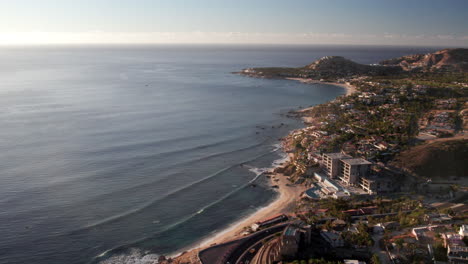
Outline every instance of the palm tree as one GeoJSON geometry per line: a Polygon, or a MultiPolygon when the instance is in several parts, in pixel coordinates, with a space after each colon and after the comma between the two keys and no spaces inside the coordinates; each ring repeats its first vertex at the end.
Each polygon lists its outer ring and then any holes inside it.
{"type": "Polygon", "coordinates": [[[398,251],[398,254],[400,254],[400,249],[403,248],[404,240],[400,238],[396,240],[395,239],[395,243],[398,251]]]}
{"type": "Polygon", "coordinates": [[[379,258],[377,254],[373,254],[372,258],[371,259],[371,263],[374,264],[379,264],[381,263],[379,258]]]}

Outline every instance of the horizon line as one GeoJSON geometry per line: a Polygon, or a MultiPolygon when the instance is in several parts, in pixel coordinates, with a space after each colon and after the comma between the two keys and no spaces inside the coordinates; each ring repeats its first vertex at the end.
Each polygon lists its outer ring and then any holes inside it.
{"type": "Polygon", "coordinates": [[[235,43],[221,42],[206,42],[202,43],[198,42],[169,42],[165,43],[159,42],[101,42],[88,42],[76,43],[72,42],[66,43],[57,43],[51,42],[49,43],[0,43],[0,47],[31,47],[74,46],[169,46],[173,45],[186,46],[203,46],[207,45],[216,46],[300,46],[304,47],[309,46],[337,46],[374,47],[413,47],[436,48],[444,49],[463,48],[468,48],[468,45],[464,46],[458,45],[446,45],[402,44],[381,44],[359,43],[360,44],[352,43],[278,43],[274,43],[270,42],[260,43],[236,42],[235,43]]]}

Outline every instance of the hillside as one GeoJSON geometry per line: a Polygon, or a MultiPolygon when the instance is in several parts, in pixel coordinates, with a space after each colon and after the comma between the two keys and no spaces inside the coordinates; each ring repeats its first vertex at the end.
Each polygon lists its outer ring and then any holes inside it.
{"type": "Polygon", "coordinates": [[[296,77],[305,78],[324,79],[333,78],[331,79],[361,75],[387,75],[401,72],[401,66],[385,66],[360,64],[340,56],[326,56],[306,66],[297,68],[281,68],[277,67],[265,68],[250,68],[242,70],[240,74],[248,75],[254,77],[281,78],[296,77]]]}
{"type": "Polygon", "coordinates": [[[400,66],[406,71],[426,71],[431,72],[440,71],[463,72],[468,72],[468,49],[459,48],[457,49],[446,49],[438,51],[433,53],[412,55],[382,61],[380,64],[389,66],[391,65],[396,66],[400,66]]]}
{"type": "Polygon", "coordinates": [[[372,66],[367,65],[359,64],[343,57],[339,56],[328,56],[320,59],[304,67],[305,71],[309,70],[322,72],[323,73],[329,73],[356,74],[362,74],[367,72],[371,70],[372,66]]]}
{"type": "Polygon", "coordinates": [[[427,178],[442,179],[446,179],[450,177],[468,177],[468,139],[464,138],[465,139],[450,139],[440,140],[413,147],[400,153],[393,162],[393,164],[401,168],[405,168],[419,176],[427,178]]]}
{"type": "Polygon", "coordinates": [[[277,78],[307,78],[333,80],[354,76],[388,76],[408,72],[468,72],[468,49],[459,48],[457,49],[445,49],[433,53],[412,55],[382,61],[379,65],[370,65],[360,64],[340,56],[326,56],[310,64],[303,67],[294,68],[280,67],[247,68],[238,73],[254,77],[277,78]]]}

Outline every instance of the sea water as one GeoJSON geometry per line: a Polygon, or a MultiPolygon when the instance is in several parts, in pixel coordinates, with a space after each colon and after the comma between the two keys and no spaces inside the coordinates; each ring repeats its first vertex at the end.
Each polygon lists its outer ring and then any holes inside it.
{"type": "Polygon", "coordinates": [[[0,263],[68,264],[97,262],[118,263],[144,263],[155,260],[161,254],[173,254],[198,243],[273,200],[276,194],[266,179],[259,174],[283,155],[278,147],[279,139],[302,125],[299,121],[285,117],[288,111],[329,101],[345,92],[341,87],[318,84],[310,85],[292,81],[249,78],[231,73],[249,67],[272,66],[296,67],[305,65],[323,56],[340,55],[362,63],[375,63],[380,60],[402,55],[435,50],[417,48],[321,46],[219,46],[162,45],[158,46],[80,46],[4,47],[0,49],[0,263]]]}

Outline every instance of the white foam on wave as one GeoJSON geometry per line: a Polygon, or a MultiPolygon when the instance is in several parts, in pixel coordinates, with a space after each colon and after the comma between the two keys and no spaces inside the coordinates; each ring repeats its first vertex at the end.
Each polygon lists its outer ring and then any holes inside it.
{"type": "MultiPolygon", "coordinates": [[[[182,252],[189,251],[206,246],[210,244],[218,238],[231,231],[237,228],[241,225],[245,224],[245,221],[253,216],[257,213],[268,208],[270,204],[276,201],[280,197],[276,197],[278,198],[272,200],[271,203],[260,207],[252,206],[252,205],[248,207],[252,208],[258,209],[246,215],[237,221],[233,223],[226,228],[222,229],[221,231],[217,230],[210,232],[210,236],[208,236],[202,239],[188,247],[182,249],[170,256],[174,258],[174,257],[181,256],[182,252]]],[[[259,168],[251,166],[246,164],[242,164],[243,167],[248,168],[249,171],[255,174],[255,177],[249,181],[249,184],[253,182],[265,172],[274,170],[277,167],[281,165],[285,162],[289,160],[289,155],[279,150],[282,150],[282,144],[273,144],[274,149],[270,153],[277,152],[281,157],[277,159],[271,163],[271,167],[267,168],[259,168]]]]}
{"type": "MultiPolygon", "coordinates": [[[[115,264],[119,263],[132,264],[137,264],[158,263],[159,256],[155,254],[145,254],[137,249],[131,249],[131,253],[125,253],[114,255],[98,263],[103,264],[115,264]]],[[[253,207],[258,209],[248,214],[221,231],[215,230],[210,233],[213,236],[209,236],[190,246],[182,249],[176,253],[172,254],[170,257],[174,258],[182,254],[182,252],[188,251],[208,245],[212,241],[230,231],[236,228],[240,225],[244,224],[245,220],[251,217],[257,213],[269,207],[269,203],[267,205],[259,207],[253,207]]],[[[289,156],[285,153],[281,151],[282,147],[281,144],[274,144],[271,153],[277,152],[281,157],[271,162],[271,167],[265,168],[259,168],[244,164],[242,165],[256,176],[248,182],[251,183],[258,179],[265,172],[274,170],[277,167],[281,165],[289,159],[289,156]]],[[[199,210],[196,214],[201,214],[208,207],[206,207],[199,210]]],[[[270,202],[273,203],[277,198],[270,202]]],[[[104,255],[108,252],[106,252],[101,255],[104,255]]]]}
{"type": "MultiPolygon", "coordinates": [[[[258,212],[268,208],[269,204],[260,207],[252,206],[249,207],[258,209],[245,215],[245,216],[231,224],[227,227],[221,230],[215,230],[209,233],[211,234],[188,247],[181,249],[179,252],[169,256],[169,257],[174,258],[179,256],[183,254],[183,252],[189,251],[201,248],[210,245],[214,241],[220,237],[221,237],[242,225],[245,225],[245,221],[250,218],[254,216],[258,212]]],[[[273,203],[276,199],[271,202],[273,203]]]]}
{"type": "Polygon", "coordinates": [[[120,254],[117,254],[112,256],[107,259],[100,261],[99,264],[153,264],[158,263],[158,261],[159,255],[155,254],[147,254],[139,249],[133,248],[128,252],[120,254]]]}
{"type": "Polygon", "coordinates": [[[254,173],[257,177],[258,176],[262,174],[268,170],[268,168],[263,168],[251,167],[253,168],[249,168],[249,171],[254,173]]]}
{"type": "Polygon", "coordinates": [[[275,144],[273,144],[274,149],[273,150],[272,152],[275,152],[281,149],[282,147],[283,146],[279,143],[275,144]]]}
{"type": "MultiPolygon", "coordinates": [[[[272,162],[270,167],[264,168],[259,168],[251,166],[245,165],[244,166],[249,168],[249,171],[255,174],[256,176],[249,182],[252,182],[256,180],[259,176],[266,172],[271,171],[285,163],[285,162],[289,160],[289,158],[288,154],[281,151],[278,153],[281,157],[277,159],[272,162]]],[[[274,149],[270,152],[277,152],[282,149],[282,148],[281,144],[275,144],[273,145],[274,149]]]]}

